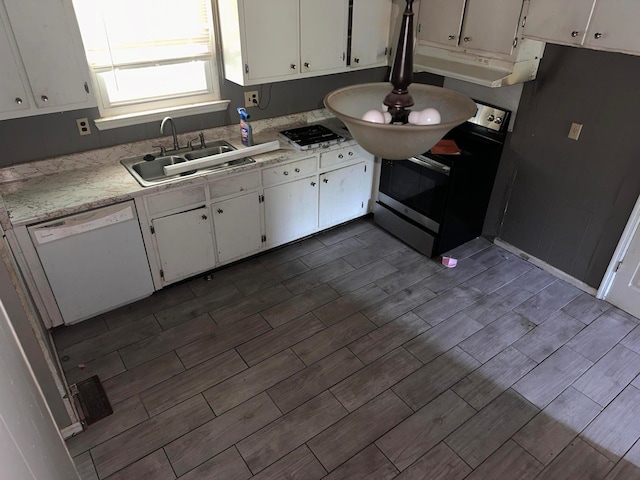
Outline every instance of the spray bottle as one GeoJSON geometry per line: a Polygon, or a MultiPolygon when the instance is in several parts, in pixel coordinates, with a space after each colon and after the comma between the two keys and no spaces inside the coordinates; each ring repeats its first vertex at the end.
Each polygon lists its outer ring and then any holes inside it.
{"type": "Polygon", "coordinates": [[[246,109],[238,106],[237,111],[240,116],[240,122],[241,140],[243,145],[248,146],[253,145],[253,139],[252,128],[250,124],[247,120],[250,116],[246,111],[246,109]]]}

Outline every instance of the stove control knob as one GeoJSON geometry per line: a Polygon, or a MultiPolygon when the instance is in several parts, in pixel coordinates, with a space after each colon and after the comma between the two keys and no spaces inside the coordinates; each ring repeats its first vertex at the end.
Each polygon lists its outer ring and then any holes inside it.
{"type": "Polygon", "coordinates": [[[494,123],[498,124],[499,126],[502,122],[502,118],[500,117],[496,117],[494,121],[494,123]]]}
{"type": "Polygon", "coordinates": [[[488,114],[487,121],[492,122],[493,122],[495,118],[493,114],[490,114],[489,116],[488,114]]]}

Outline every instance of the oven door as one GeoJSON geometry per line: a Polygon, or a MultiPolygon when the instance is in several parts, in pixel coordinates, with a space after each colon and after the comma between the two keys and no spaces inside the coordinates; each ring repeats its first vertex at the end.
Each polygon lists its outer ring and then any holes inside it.
{"type": "Polygon", "coordinates": [[[443,218],[449,183],[450,167],[425,156],[418,156],[405,160],[395,161],[383,160],[382,165],[378,201],[383,204],[435,233],[439,233],[440,225],[443,218]]]}

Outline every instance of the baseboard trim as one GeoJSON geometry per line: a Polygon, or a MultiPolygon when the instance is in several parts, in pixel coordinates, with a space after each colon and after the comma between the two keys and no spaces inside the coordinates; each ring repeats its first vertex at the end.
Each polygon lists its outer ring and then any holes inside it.
{"type": "Polygon", "coordinates": [[[83,431],[83,426],[81,422],[76,422],[74,423],[61,429],[60,432],[62,436],[65,440],[83,431]]]}
{"type": "Polygon", "coordinates": [[[529,254],[497,237],[494,237],[494,244],[516,255],[534,265],[548,272],[566,282],[595,297],[598,290],[590,286],[584,282],[575,278],[555,267],[529,254]]]}

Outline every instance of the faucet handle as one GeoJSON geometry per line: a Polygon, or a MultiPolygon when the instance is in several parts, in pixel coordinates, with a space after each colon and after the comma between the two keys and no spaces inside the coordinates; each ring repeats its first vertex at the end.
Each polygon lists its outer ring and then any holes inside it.
{"type": "Polygon", "coordinates": [[[192,150],[194,150],[193,142],[194,142],[200,139],[198,137],[188,140],[187,146],[192,150]]]}
{"type": "Polygon", "coordinates": [[[166,154],[166,147],[165,147],[162,145],[152,145],[152,148],[159,148],[160,150],[160,154],[161,156],[165,156],[166,154]]]}

